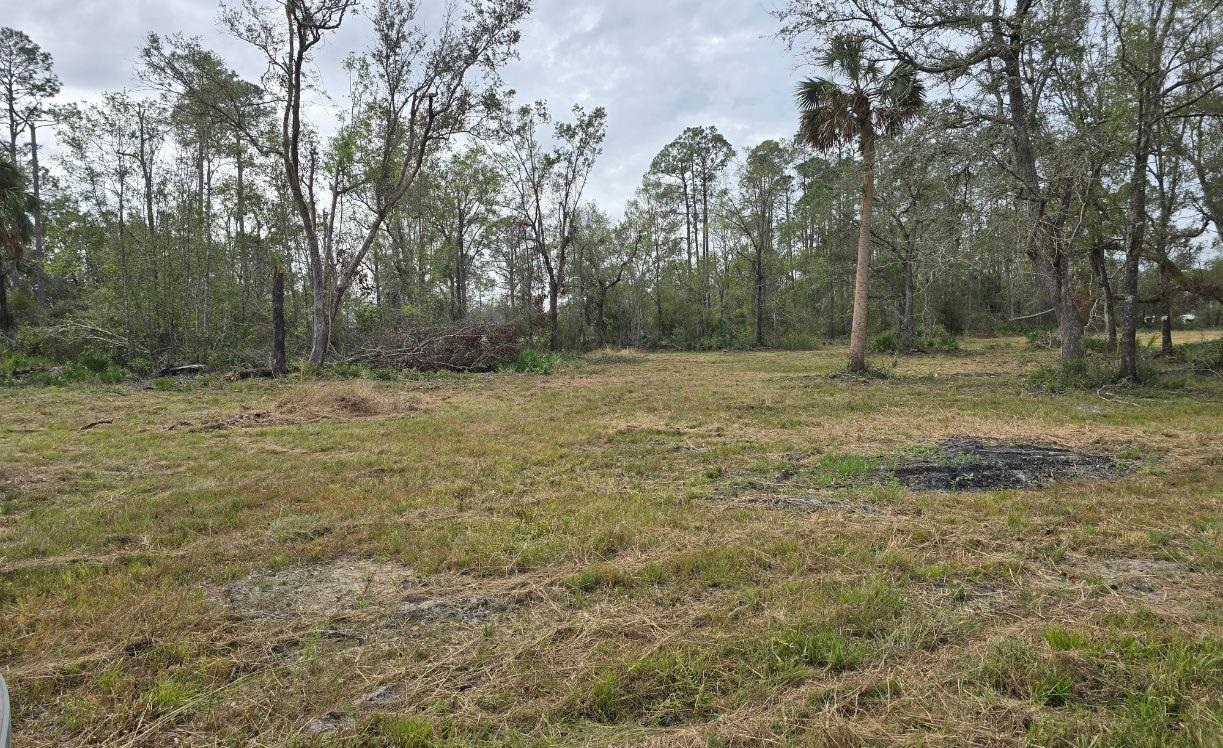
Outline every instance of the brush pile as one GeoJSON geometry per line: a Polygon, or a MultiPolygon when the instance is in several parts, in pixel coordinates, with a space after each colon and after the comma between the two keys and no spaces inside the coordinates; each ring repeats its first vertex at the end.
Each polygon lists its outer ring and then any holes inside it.
{"type": "Polygon", "coordinates": [[[482,322],[462,322],[447,325],[404,329],[387,334],[374,345],[358,350],[347,361],[376,368],[463,372],[486,371],[514,361],[523,348],[518,327],[511,324],[482,322]]]}

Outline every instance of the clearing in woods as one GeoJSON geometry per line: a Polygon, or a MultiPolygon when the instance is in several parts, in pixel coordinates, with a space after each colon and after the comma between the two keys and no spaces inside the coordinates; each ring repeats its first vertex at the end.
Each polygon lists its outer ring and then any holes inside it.
{"type": "Polygon", "coordinates": [[[12,682],[17,745],[591,745],[1054,744],[1101,736],[1099,744],[1209,744],[1219,739],[1223,712],[1220,517],[1223,385],[1217,376],[1189,375],[1168,389],[1044,394],[1032,390],[1028,375],[1054,358],[1017,340],[973,341],[961,355],[902,358],[888,379],[833,378],[845,351],[681,354],[602,353],[569,364],[553,376],[489,375],[374,382],[199,382],[168,392],[126,386],[10,389],[0,395],[0,666],[12,682]]]}

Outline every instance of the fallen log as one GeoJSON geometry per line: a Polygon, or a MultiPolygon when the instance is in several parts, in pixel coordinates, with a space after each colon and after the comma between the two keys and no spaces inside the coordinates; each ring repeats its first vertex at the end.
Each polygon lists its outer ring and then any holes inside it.
{"type": "Polygon", "coordinates": [[[174,364],[168,364],[159,371],[159,376],[168,376],[172,377],[181,376],[194,376],[204,373],[207,369],[206,365],[200,364],[178,365],[174,364]]]}
{"type": "Polygon", "coordinates": [[[262,378],[274,378],[276,375],[272,368],[265,368],[261,369],[250,369],[234,370],[228,373],[225,378],[229,381],[241,381],[249,379],[262,378]]]}

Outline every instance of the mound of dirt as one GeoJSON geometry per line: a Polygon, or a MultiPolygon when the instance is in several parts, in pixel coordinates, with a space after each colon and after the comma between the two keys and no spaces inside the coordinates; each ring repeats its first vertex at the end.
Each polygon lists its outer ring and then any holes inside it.
{"type": "Polygon", "coordinates": [[[281,399],[274,408],[281,414],[309,417],[369,417],[396,412],[398,404],[365,383],[342,383],[300,387],[281,399]]]}
{"type": "Polygon", "coordinates": [[[1055,447],[1027,444],[1012,444],[964,438],[942,441],[933,456],[895,465],[887,469],[887,477],[895,478],[900,484],[915,490],[971,491],[1038,487],[1061,481],[1095,478],[1110,479],[1120,477],[1122,472],[1114,461],[1106,457],[1055,447]]]}
{"type": "MultiPolygon", "coordinates": [[[[358,383],[325,383],[301,386],[283,397],[270,409],[255,409],[247,407],[230,417],[196,426],[192,430],[211,431],[232,428],[251,428],[295,425],[330,419],[354,419],[379,417],[419,409],[415,406],[406,405],[366,384],[358,383]]],[[[190,426],[190,422],[177,425],[190,426]]]]}
{"type": "Polygon", "coordinates": [[[237,611],[254,617],[293,618],[324,618],[373,616],[399,622],[442,622],[476,624],[487,623],[508,610],[510,606],[496,597],[449,590],[418,576],[409,568],[398,564],[361,560],[345,559],[326,564],[300,565],[273,571],[257,572],[226,587],[224,593],[225,601],[237,611]]]}

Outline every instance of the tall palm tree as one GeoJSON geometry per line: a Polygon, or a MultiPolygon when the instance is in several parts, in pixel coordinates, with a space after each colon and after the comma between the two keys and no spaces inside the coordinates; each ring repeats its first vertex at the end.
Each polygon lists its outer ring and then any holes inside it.
{"type": "Polygon", "coordinates": [[[925,90],[914,68],[901,62],[884,75],[877,61],[867,59],[864,40],[854,36],[834,37],[820,61],[832,76],[805,80],[798,87],[796,97],[801,113],[799,137],[817,151],[829,151],[841,145],[857,143],[863,163],[864,181],[855,281],[853,321],[851,331],[849,370],[857,373],[866,369],[867,297],[870,258],[871,220],[874,192],[875,148],[877,139],[898,133],[924,106],[925,90]]]}
{"type": "Polygon", "coordinates": [[[23,171],[5,155],[0,155],[0,330],[10,329],[13,321],[7,305],[5,262],[17,263],[21,259],[32,232],[31,214],[33,210],[33,196],[28,192],[26,176],[23,171]]]}

